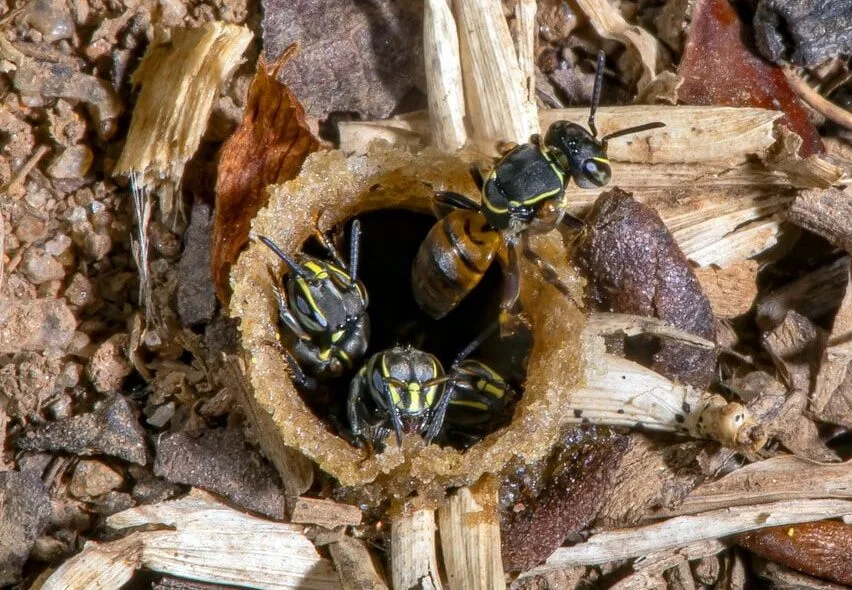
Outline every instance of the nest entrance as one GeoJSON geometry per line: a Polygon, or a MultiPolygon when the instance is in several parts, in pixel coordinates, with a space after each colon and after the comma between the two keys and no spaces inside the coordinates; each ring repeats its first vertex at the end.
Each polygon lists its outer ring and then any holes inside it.
{"type": "MultiPolygon", "coordinates": [[[[412,264],[419,247],[436,221],[434,216],[403,209],[382,209],[359,214],[357,218],[361,224],[361,235],[358,276],[367,289],[370,301],[368,311],[371,326],[370,345],[365,357],[339,378],[323,382],[317,390],[297,389],[305,404],[330,428],[348,439],[346,405],[350,381],[370,355],[397,345],[409,345],[435,355],[447,372],[457,355],[498,317],[502,275],[498,263],[491,266],[479,284],[455,310],[440,320],[434,320],[420,309],[412,295],[410,278],[412,264]]],[[[521,393],[525,368],[506,355],[496,335],[486,340],[470,357],[486,363],[507,379],[516,392],[521,393]]],[[[352,219],[347,219],[332,228],[338,250],[347,257],[352,219]]],[[[322,258],[328,255],[313,239],[308,239],[300,249],[305,253],[322,258]]],[[[514,404],[506,410],[511,413],[514,404]]]]}
{"type": "MultiPolygon", "coordinates": [[[[269,273],[270,255],[262,244],[250,244],[232,271],[231,315],[241,318],[242,344],[248,358],[246,373],[252,388],[250,415],[256,423],[263,449],[282,470],[293,447],[358,494],[351,499],[363,505],[376,505],[387,500],[404,500],[415,492],[424,503],[442,503],[446,488],[472,484],[487,474],[497,474],[514,458],[529,463],[549,454],[568,418],[567,403],[580,375],[582,314],[522,260],[521,303],[532,325],[534,340],[523,390],[511,424],[487,436],[465,452],[424,442],[419,436],[405,437],[402,448],[390,445],[381,453],[371,455],[332,433],[295,390],[276,339],[278,328],[276,305],[269,273]]],[[[413,154],[396,147],[377,145],[365,156],[345,157],[338,152],[317,153],[308,158],[299,177],[271,190],[269,206],[257,215],[252,227],[256,233],[268,236],[288,253],[295,254],[310,238],[312,212],[321,210],[320,226],[324,231],[343,226],[356,216],[363,221],[362,277],[371,293],[370,313],[378,323],[371,351],[393,344],[401,320],[388,318],[388,328],[382,327],[381,289],[371,285],[370,266],[379,263],[395,250],[404,261],[397,272],[399,284],[388,291],[388,297],[410,296],[410,268],[414,250],[434,220],[429,210],[435,190],[451,190],[470,195],[477,194],[468,172],[469,161],[431,151],[413,154]],[[403,210],[422,226],[418,233],[405,238],[413,250],[405,254],[393,238],[394,224],[374,230],[370,215],[380,210],[379,216],[403,210]],[[390,244],[381,246],[380,235],[387,234],[390,244]],[[373,247],[383,249],[375,255],[369,251],[373,247]]],[[[496,311],[471,314],[470,331],[454,328],[423,343],[423,349],[437,349],[443,360],[453,357],[477,332],[475,322],[487,322],[496,316],[496,311]]],[[[554,233],[535,238],[536,251],[554,264],[570,284],[571,267],[562,238],[554,233]]],[[[500,290],[483,286],[484,297],[497,297],[500,290]]],[[[445,319],[439,324],[464,323],[461,319],[445,319]]],[[[485,280],[500,283],[499,270],[494,277],[485,280]]],[[[466,304],[477,305],[475,293],[466,304]]],[[[489,354],[488,347],[481,348],[482,355],[489,354]]]]}

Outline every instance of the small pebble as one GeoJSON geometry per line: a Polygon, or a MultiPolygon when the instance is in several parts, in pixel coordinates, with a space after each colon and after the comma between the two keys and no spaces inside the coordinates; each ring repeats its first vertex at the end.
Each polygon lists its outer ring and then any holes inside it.
{"type": "Polygon", "coordinates": [[[26,5],[24,20],[42,35],[44,41],[51,43],[63,39],[71,38],[76,29],[66,3],[62,0],[35,0],[26,5]]]}
{"type": "Polygon", "coordinates": [[[89,231],[84,234],[82,242],[82,247],[85,254],[90,258],[94,260],[101,260],[109,253],[112,247],[112,241],[109,235],[95,232],[96,231],[89,231]]]}
{"type": "Polygon", "coordinates": [[[24,215],[14,222],[15,227],[14,231],[17,238],[24,243],[31,243],[43,239],[47,234],[48,222],[31,215],[24,215]]]}
{"type": "Polygon", "coordinates": [[[95,299],[94,287],[88,277],[78,272],[73,275],[65,291],[64,295],[69,303],[78,307],[83,307],[92,303],[95,299]]]}
{"type": "Polygon", "coordinates": [[[37,210],[43,210],[45,207],[50,195],[46,189],[33,185],[28,185],[26,194],[23,199],[32,207],[37,210]]]}
{"type": "Polygon", "coordinates": [[[20,269],[27,278],[35,284],[40,284],[48,281],[57,280],[62,280],[65,276],[65,270],[60,262],[52,256],[40,248],[30,248],[23,255],[20,269]]]}
{"type": "Polygon", "coordinates": [[[66,252],[72,243],[71,238],[67,235],[60,233],[55,235],[52,239],[45,243],[44,247],[46,252],[53,256],[59,256],[66,252]]]}
{"type": "Polygon", "coordinates": [[[48,416],[53,420],[58,420],[70,417],[73,413],[73,402],[71,396],[66,394],[62,394],[53,402],[48,406],[47,411],[48,416]]]}
{"type": "Polygon", "coordinates": [[[113,335],[99,346],[90,360],[87,368],[87,372],[96,390],[101,393],[105,393],[120,390],[124,380],[131,372],[133,368],[128,358],[127,349],[129,342],[129,336],[125,333],[119,333],[113,335]]]}
{"type": "Polygon", "coordinates": [[[76,146],[70,147],[62,151],[53,161],[48,168],[47,172],[52,178],[63,179],[79,178],[83,177],[88,173],[93,161],[93,152],[86,146],[81,144],[76,146]]]}
{"type": "Polygon", "coordinates": [[[175,413],[175,402],[168,402],[168,403],[158,406],[145,421],[154,428],[162,428],[167,425],[174,415],[175,413]]]}
{"type": "Polygon", "coordinates": [[[65,218],[70,223],[75,225],[87,221],[87,214],[85,208],[79,206],[74,207],[66,211],[65,218]]]}
{"type": "Polygon", "coordinates": [[[121,486],[124,481],[123,475],[109,466],[97,460],[81,460],[75,469],[68,490],[71,495],[84,500],[88,500],[107,493],[121,486]]]}

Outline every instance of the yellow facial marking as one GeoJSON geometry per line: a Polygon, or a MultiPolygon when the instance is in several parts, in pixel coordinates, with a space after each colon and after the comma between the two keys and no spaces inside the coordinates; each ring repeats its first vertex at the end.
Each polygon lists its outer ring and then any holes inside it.
{"type": "Polygon", "coordinates": [[[332,342],[336,343],[337,342],[342,338],[344,334],[344,330],[340,330],[335,332],[334,332],[331,337],[332,342]]]}

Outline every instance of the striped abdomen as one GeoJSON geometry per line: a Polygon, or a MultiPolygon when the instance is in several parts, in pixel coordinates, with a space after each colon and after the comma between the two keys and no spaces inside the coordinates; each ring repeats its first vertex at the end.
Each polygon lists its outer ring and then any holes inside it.
{"type": "Polygon", "coordinates": [[[466,210],[454,210],[438,221],[432,228],[419,249],[412,270],[412,286],[414,297],[421,309],[435,319],[440,319],[455,308],[461,301],[479,282],[492,262],[502,240],[500,234],[489,227],[486,220],[480,213],[466,210]]]}

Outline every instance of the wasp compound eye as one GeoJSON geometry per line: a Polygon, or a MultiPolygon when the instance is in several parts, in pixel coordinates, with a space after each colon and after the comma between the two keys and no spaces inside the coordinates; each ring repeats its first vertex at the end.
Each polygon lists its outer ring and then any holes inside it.
{"type": "Polygon", "coordinates": [[[605,186],[611,180],[611,168],[607,160],[600,158],[589,158],[584,161],[582,165],[582,172],[581,177],[577,179],[577,184],[583,188],[591,188],[595,186],[600,187],[605,186]],[[583,179],[591,183],[591,186],[583,184],[583,179]]]}

